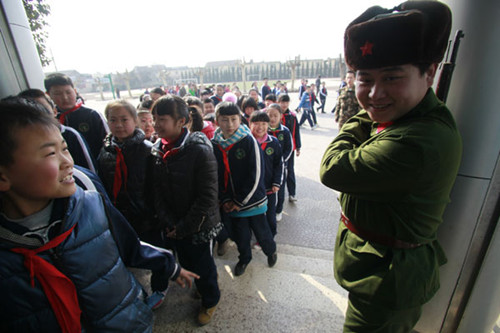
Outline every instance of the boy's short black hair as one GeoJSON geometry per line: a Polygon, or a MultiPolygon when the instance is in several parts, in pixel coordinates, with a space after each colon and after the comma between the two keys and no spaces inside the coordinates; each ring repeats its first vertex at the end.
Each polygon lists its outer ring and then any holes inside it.
{"type": "Polygon", "coordinates": [[[163,96],[167,94],[166,93],[162,88],[158,87],[157,87],[153,89],[152,89],[150,93],[150,94],[153,93],[159,94],[163,96]]]}
{"type": "Polygon", "coordinates": [[[276,102],[276,95],[272,93],[270,93],[266,95],[265,100],[269,100],[275,102],[276,102]]]}
{"type": "Polygon", "coordinates": [[[215,104],[213,100],[209,98],[205,98],[203,101],[203,104],[210,103],[214,105],[215,104]]]}
{"type": "Polygon", "coordinates": [[[73,83],[70,77],[62,73],[52,73],[47,76],[44,81],[44,85],[47,92],[49,92],[52,87],[55,86],[61,86],[70,85],[73,89],[74,87],[73,83]]]}
{"type": "Polygon", "coordinates": [[[0,165],[5,166],[11,165],[14,161],[13,154],[18,147],[15,138],[15,133],[20,129],[30,126],[39,125],[48,128],[53,127],[58,130],[57,120],[40,104],[34,101],[16,97],[0,101],[0,119],[3,119],[0,123],[0,165]]]}
{"type": "MultiPolygon", "coordinates": [[[[18,97],[24,98],[25,99],[34,100],[38,98],[44,98],[54,109],[55,105],[54,103],[42,90],[32,88],[34,89],[27,89],[18,94],[18,97]]],[[[47,110],[50,111],[52,115],[52,110],[47,110]]]]}
{"type": "Polygon", "coordinates": [[[226,101],[217,104],[215,114],[216,112],[216,120],[220,116],[222,116],[241,115],[241,111],[238,106],[234,103],[226,101]]]}
{"type": "Polygon", "coordinates": [[[192,106],[195,105],[202,109],[203,109],[203,104],[200,98],[197,98],[199,97],[188,95],[190,96],[185,96],[184,99],[188,106],[192,106]]]}
{"type": "Polygon", "coordinates": [[[184,118],[187,125],[189,119],[188,106],[184,100],[180,96],[174,95],[167,95],[162,97],[155,101],[152,108],[152,114],[160,116],[165,115],[169,115],[176,120],[184,118]]]}
{"type": "Polygon", "coordinates": [[[153,100],[144,100],[140,105],[138,109],[141,110],[151,110],[152,107],[154,102],[153,100]]]}
{"type": "Polygon", "coordinates": [[[251,97],[247,97],[243,100],[242,105],[242,107],[241,107],[243,111],[248,107],[253,107],[255,111],[256,110],[259,110],[259,107],[256,101],[251,97]]]}
{"type": "Polygon", "coordinates": [[[256,122],[265,122],[269,123],[270,121],[270,119],[268,115],[265,111],[254,111],[251,115],[249,119],[250,124],[251,123],[256,122]]]}
{"type": "Polygon", "coordinates": [[[280,94],[278,97],[278,102],[290,102],[290,98],[288,94],[280,94]]]}

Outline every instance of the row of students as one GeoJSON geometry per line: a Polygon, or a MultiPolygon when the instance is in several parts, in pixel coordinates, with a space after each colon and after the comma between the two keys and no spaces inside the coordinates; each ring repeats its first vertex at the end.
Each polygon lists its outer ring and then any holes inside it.
{"type": "MultiPolygon", "coordinates": [[[[186,223],[181,213],[173,214],[167,212],[159,213],[157,208],[166,206],[154,206],[144,210],[144,202],[155,202],[154,198],[147,200],[142,199],[140,175],[144,175],[144,158],[136,158],[140,155],[145,156],[152,146],[144,140],[144,134],[136,128],[138,118],[133,106],[124,101],[117,101],[109,104],[105,111],[112,132],[106,136],[99,158],[99,170],[107,191],[114,204],[122,211],[141,238],[161,247],[174,248],[178,251],[181,264],[196,272],[200,272],[201,278],[196,281],[199,290],[202,295],[202,306],[197,320],[202,324],[208,323],[213,315],[220,294],[218,290],[215,265],[211,256],[211,246],[206,246],[221,227],[213,228],[203,238],[204,246],[199,247],[199,251],[191,251],[193,239],[199,240],[200,224],[190,227],[197,232],[190,235],[185,233],[177,234],[177,223],[186,223]],[[184,240],[189,237],[188,244],[178,244],[177,238],[184,240]],[[167,222],[172,228],[163,228],[167,222]],[[210,268],[202,264],[211,263],[210,268]]],[[[155,122],[155,129],[162,139],[162,147],[156,151],[166,150],[160,159],[166,164],[168,159],[177,157],[178,152],[184,153],[193,149],[183,148],[183,143],[187,140],[169,139],[161,124],[162,119],[158,117],[155,122]]],[[[183,128],[179,137],[183,132],[188,137],[184,126],[189,118],[184,114],[186,102],[179,100],[168,108],[172,114],[167,120],[166,128],[173,127],[167,124],[175,124],[173,128],[183,128]]],[[[260,242],[267,253],[269,265],[273,266],[277,259],[275,242],[264,231],[260,242]]],[[[237,239],[248,239],[247,246],[242,245],[243,258],[237,265],[235,272],[242,274],[252,255],[248,258],[249,240],[249,229],[238,233],[237,239]]],[[[166,284],[158,281],[158,274],[152,273],[152,285],[157,301],[149,301],[153,307],[158,306],[164,299],[166,284]]],[[[247,218],[249,211],[238,214],[239,209],[233,209],[232,218],[247,218]]],[[[148,189],[168,189],[169,181],[162,186],[150,185],[148,189]]],[[[206,215],[202,215],[201,223],[207,223],[206,215]]],[[[170,162],[166,172],[162,175],[169,174],[170,162]]],[[[191,210],[199,208],[193,203],[191,210]]],[[[145,193],[154,193],[154,190],[146,190],[145,193]]],[[[190,207],[190,200],[184,202],[190,207]]],[[[186,168],[180,168],[184,173],[186,168]]],[[[178,208],[177,204],[171,208],[178,208]]],[[[193,193],[202,193],[198,190],[193,193]]],[[[203,163],[198,165],[203,168],[203,163]]],[[[219,167],[224,163],[218,163],[219,167]]]]}

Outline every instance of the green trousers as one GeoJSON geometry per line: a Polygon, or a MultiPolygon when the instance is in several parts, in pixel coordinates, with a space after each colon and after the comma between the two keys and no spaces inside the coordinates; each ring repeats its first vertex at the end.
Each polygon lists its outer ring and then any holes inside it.
{"type": "Polygon", "coordinates": [[[343,331],[345,333],[409,333],[416,324],[422,313],[422,306],[398,310],[387,309],[379,305],[373,305],[349,293],[348,308],[346,312],[346,316],[343,331]]]}

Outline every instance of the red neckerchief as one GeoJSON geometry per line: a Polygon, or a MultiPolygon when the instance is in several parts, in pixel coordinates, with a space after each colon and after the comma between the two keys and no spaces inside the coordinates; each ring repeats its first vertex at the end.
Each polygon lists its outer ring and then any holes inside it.
{"type": "Polygon", "coordinates": [[[114,203],[116,204],[117,197],[123,183],[126,191],[128,176],[128,171],[122,151],[119,147],[115,146],[115,149],[117,153],[114,178],[113,187],[114,203]]]}
{"type": "Polygon", "coordinates": [[[224,192],[227,192],[229,177],[229,176],[231,173],[229,165],[228,154],[229,150],[235,145],[233,144],[232,144],[226,148],[223,148],[219,145],[217,145],[220,151],[222,152],[223,156],[223,161],[225,169],[224,172],[224,192]]]}
{"type": "Polygon", "coordinates": [[[279,126],[278,128],[274,130],[270,129],[269,129],[268,133],[269,133],[275,137],[277,138],[277,133],[280,132],[279,126]]]}
{"type": "Polygon", "coordinates": [[[266,145],[267,147],[268,142],[264,142],[260,144],[262,151],[265,151],[266,145]]]}
{"type": "Polygon", "coordinates": [[[379,123],[376,129],[376,134],[380,133],[382,131],[393,124],[393,122],[392,121],[388,121],[390,122],[379,123]]]}
{"type": "Polygon", "coordinates": [[[16,248],[9,249],[13,252],[24,255],[24,265],[29,270],[31,286],[34,288],[34,276],[39,281],[60,326],[63,333],[68,333],[81,332],[81,325],[80,320],[81,310],[79,306],[76,289],[72,281],[55,267],[37,254],[56,247],[68,237],[76,226],[76,223],[72,228],[60,235],[54,238],[46,244],[36,249],[16,248]]]}
{"type": "Polygon", "coordinates": [[[65,119],[68,114],[73,112],[80,108],[83,104],[83,103],[80,99],[73,108],[69,110],[64,112],[59,116],[59,120],[60,124],[64,125],[65,123],[65,119]]]}
{"type": "Polygon", "coordinates": [[[163,138],[161,140],[162,145],[162,149],[164,153],[163,158],[164,162],[169,157],[176,155],[179,151],[179,149],[175,149],[178,142],[181,137],[182,137],[186,130],[185,128],[182,128],[182,130],[178,137],[173,140],[169,141],[167,139],[163,138]]]}

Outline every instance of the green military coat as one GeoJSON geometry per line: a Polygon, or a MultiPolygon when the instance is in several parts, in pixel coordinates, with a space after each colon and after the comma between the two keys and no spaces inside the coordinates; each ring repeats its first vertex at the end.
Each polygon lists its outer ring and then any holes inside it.
{"type": "Polygon", "coordinates": [[[406,242],[424,245],[411,249],[396,249],[361,239],[340,223],[335,247],[334,266],[336,280],[341,286],[362,299],[394,309],[400,309],[421,305],[430,299],[439,287],[439,265],[446,263],[446,258],[436,238],[444,210],[449,201],[449,195],[458,170],[462,152],[461,140],[453,118],[446,106],[438,100],[430,88],[423,100],[413,109],[377,135],[376,130],[378,124],[371,121],[366,111],[362,110],[345,124],[339,134],[327,148],[322,161],[320,175],[323,184],[340,192],[339,200],[344,214],[358,227],[371,232],[387,235],[406,242]]]}

